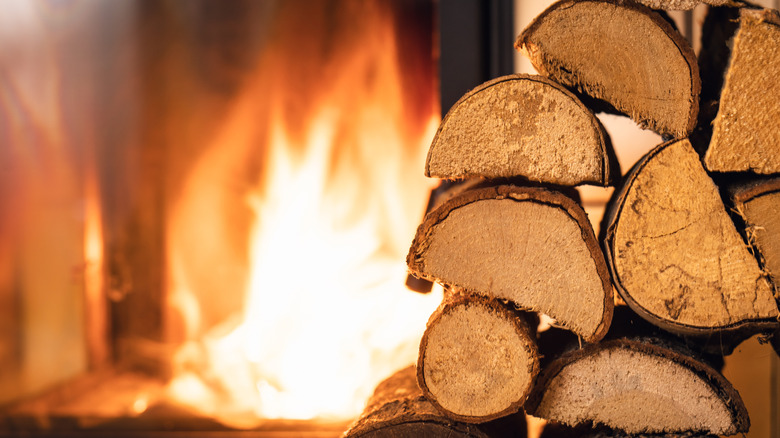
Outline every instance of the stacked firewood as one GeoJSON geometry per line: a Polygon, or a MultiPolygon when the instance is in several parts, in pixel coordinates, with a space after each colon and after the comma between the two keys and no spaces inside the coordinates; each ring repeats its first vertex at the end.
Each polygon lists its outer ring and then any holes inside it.
{"type": "Polygon", "coordinates": [[[524,436],[519,416],[524,412],[550,421],[561,436],[730,435],[749,430],[748,414],[737,392],[719,372],[723,357],[748,336],[776,331],[779,315],[773,280],[780,278],[780,181],[771,177],[780,170],[780,13],[736,4],[710,8],[698,61],[689,44],[656,8],[691,8],[696,1],[654,0],[647,6],[625,0],[562,0],[549,7],[520,34],[514,46],[529,58],[540,75],[515,74],[492,80],[464,94],[443,119],[429,151],[425,171],[427,176],[457,181],[441,193],[415,235],[406,263],[414,276],[443,284],[446,295],[422,337],[416,370],[409,369],[385,382],[362,418],[348,431],[347,436],[448,433],[465,436],[524,436]],[[667,140],[646,155],[622,178],[606,131],[593,114],[598,111],[619,112],[667,140]],[[573,188],[582,184],[617,185],[597,238],[573,188]],[[552,317],[554,328],[537,334],[538,314],[552,317]]]}

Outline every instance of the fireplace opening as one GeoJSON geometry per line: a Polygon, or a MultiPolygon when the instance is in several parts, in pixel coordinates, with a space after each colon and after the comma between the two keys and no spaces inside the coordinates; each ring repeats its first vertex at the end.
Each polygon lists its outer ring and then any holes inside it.
{"type": "Polygon", "coordinates": [[[404,257],[433,185],[418,168],[440,119],[434,3],[425,1],[119,1],[11,1],[0,19],[3,69],[0,100],[0,212],[0,399],[3,434],[112,430],[249,430],[262,434],[338,436],[361,411],[377,382],[414,361],[426,318],[440,302],[440,296],[407,292],[404,257]]]}

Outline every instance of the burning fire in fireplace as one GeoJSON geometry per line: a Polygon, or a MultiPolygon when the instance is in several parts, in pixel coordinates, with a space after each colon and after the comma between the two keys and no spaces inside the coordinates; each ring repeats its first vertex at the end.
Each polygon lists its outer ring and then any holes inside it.
{"type": "MultiPolygon", "coordinates": [[[[167,224],[171,274],[170,303],[180,315],[185,331],[185,343],[174,355],[174,377],[168,388],[171,397],[233,426],[251,427],[264,418],[348,418],[358,414],[378,381],[414,360],[425,321],[441,297],[408,293],[403,286],[406,271],[404,258],[431,185],[418,172],[439,119],[428,90],[420,94],[403,69],[404,53],[396,33],[403,28],[388,8],[377,2],[342,2],[337,9],[318,3],[307,5],[308,26],[301,26],[300,8],[281,9],[277,36],[266,49],[252,77],[231,106],[220,131],[189,174],[167,224]],[[211,327],[204,324],[210,305],[197,297],[199,269],[220,269],[225,260],[236,259],[227,243],[235,243],[234,251],[248,250],[242,311],[211,327]],[[237,201],[252,221],[248,230],[236,230],[219,207],[237,201]],[[259,166],[255,181],[235,181],[231,173],[244,162],[259,166]]],[[[208,300],[218,302],[221,292],[218,286],[208,300]]]]}
{"type": "Polygon", "coordinates": [[[7,127],[0,153],[9,171],[2,174],[0,232],[0,252],[0,297],[6,330],[0,333],[0,359],[11,358],[0,380],[1,403],[31,398],[13,411],[45,418],[38,408],[57,409],[56,415],[89,418],[75,423],[94,425],[113,415],[133,417],[153,410],[154,404],[184,406],[233,427],[250,428],[267,419],[346,419],[358,415],[377,382],[415,360],[423,325],[442,297],[407,292],[405,256],[433,184],[419,171],[439,119],[433,40],[433,3],[416,1],[108,2],[86,0],[73,2],[14,2],[0,24],[15,21],[24,48],[0,56],[9,74],[0,74],[0,127],[7,127]]]}

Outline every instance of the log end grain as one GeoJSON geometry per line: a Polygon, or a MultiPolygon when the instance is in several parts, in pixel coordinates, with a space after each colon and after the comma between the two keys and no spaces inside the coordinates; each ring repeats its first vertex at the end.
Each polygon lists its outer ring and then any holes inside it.
{"type": "Polygon", "coordinates": [[[538,353],[530,330],[519,314],[498,301],[474,296],[460,296],[444,304],[432,316],[421,342],[417,371],[418,383],[428,399],[450,418],[472,423],[480,423],[516,412],[521,408],[532,388],[539,370],[538,353]]]}
{"type": "Polygon", "coordinates": [[[693,129],[696,123],[701,85],[696,58],[688,42],[658,14],[645,6],[623,0],[562,0],[555,3],[533,20],[517,38],[515,47],[529,58],[538,72],[566,86],[599,100],[605,101],[643,126],[662,134],[680,138],[687,136],[693,129]]]}
{"type": "Polygon", "coordinates": [[[619,339],[592,345],[566,354],[557,359],[544,370],[526,407],[530,414],[573,426],[589,423],[601,424],[630,434],[705,433],[728,435],[747,431],[749,424],[748,414],[737,392],[717,371],[702,363],[664,347],[626,339],[619,339]]]}
{"type": "Polygon", "coordinates": [[[621,175],[605,130],[596,117],[568,90],[544,77],[532,75],[516,74],[498,78],[485,83],[467,93],[452,107],[440,125],[428,154],[425,172],[427,176],[450,179],[474,177],[503,178],[522,176],[530,180],[567,186],[588,183],[605,186],[621,175]]]}
{"type": "Polygon", "coordinates": [[[705,165],[710,171],[721,172],[749,171],[760,174],[780,173],[780,131],[777,127],[777,122],[780,118],[780,83],[777,79],[780,74],[780,13],[772,10],[755,11],[742,10],[740,20],[740,26],[734,39],[730,62],[721,94],[719,110],[713,123],[713,134],[705,158],[705,165]]]}
{"type": "Polygon", "coordinates": [[[779,313],[771,285],[726,212],[717,187],[704,170],[698,156],[686,139],[662,144],[648,154],[637,164],[616,196],[610,225],[607,232],[606,247],[615,282],[622,297],[636,312],[667,329],[681,333],[704,333],[714,330],[737,328],[762,321],[776,321],[779,313]]]}
{"type": "Polygon", "coordinates": [[[419,227],[407,258],[409,269],[415,275],[474,293],[511,301],[518,307],[549,315],[561,326],[574,332],[589,342],[594,342],[604,336],[611,320],[613,305],[612,285],[606,263],[584,211],[573,201],[562,194],[543,189],[506,185],[471,190],[461,193],[431,212],[419,227]]]}

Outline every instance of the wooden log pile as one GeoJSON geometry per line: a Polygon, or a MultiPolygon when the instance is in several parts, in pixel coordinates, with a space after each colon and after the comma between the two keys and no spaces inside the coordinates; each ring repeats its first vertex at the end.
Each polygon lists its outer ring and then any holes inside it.
{"type": "MultiPolygon", "coordinates": [[[[747,431],[751,421],[738,393],[720,373],[723,357],[748,336],[780,332],[777,297],[780,274],[780,78],[780,12],[730,2],[725,6],[710,6],[698,58],[661,9],[690,9],[697,0],[653,0],[642,4],[627,0],[562,0],[550,6],[519,35],[514,46],[529,58],[540,75],[515,74],[490,80],[465,94],[443,118],[425,163],[425,175],[452,181],[440,194],[418,229],[406,261],[414,277],[443,284],[446,298],[430,319],[421,343],[415,374],[418,407],[403,405],[408,418],[373,425],[374,433],[384,425],[436,423],[469,436],[524,436],[524,430],[486,429],[481,426],[524,412],[550,421],[546,436],[683,436],[731,435],[747,431]],[[622,176],[609,137],[594,112],[622,113],[665,139],[622,176]],[[615,187],[597,238],[574,188],[582,184],[615,187]],[[539,313],[553,318],[553,328],[536,333],[539,313]]],[[[360,420],[346,436],[362,436],[360,420]]],[[[363,417],[377,409],[374,402],[363,417]]]]}

